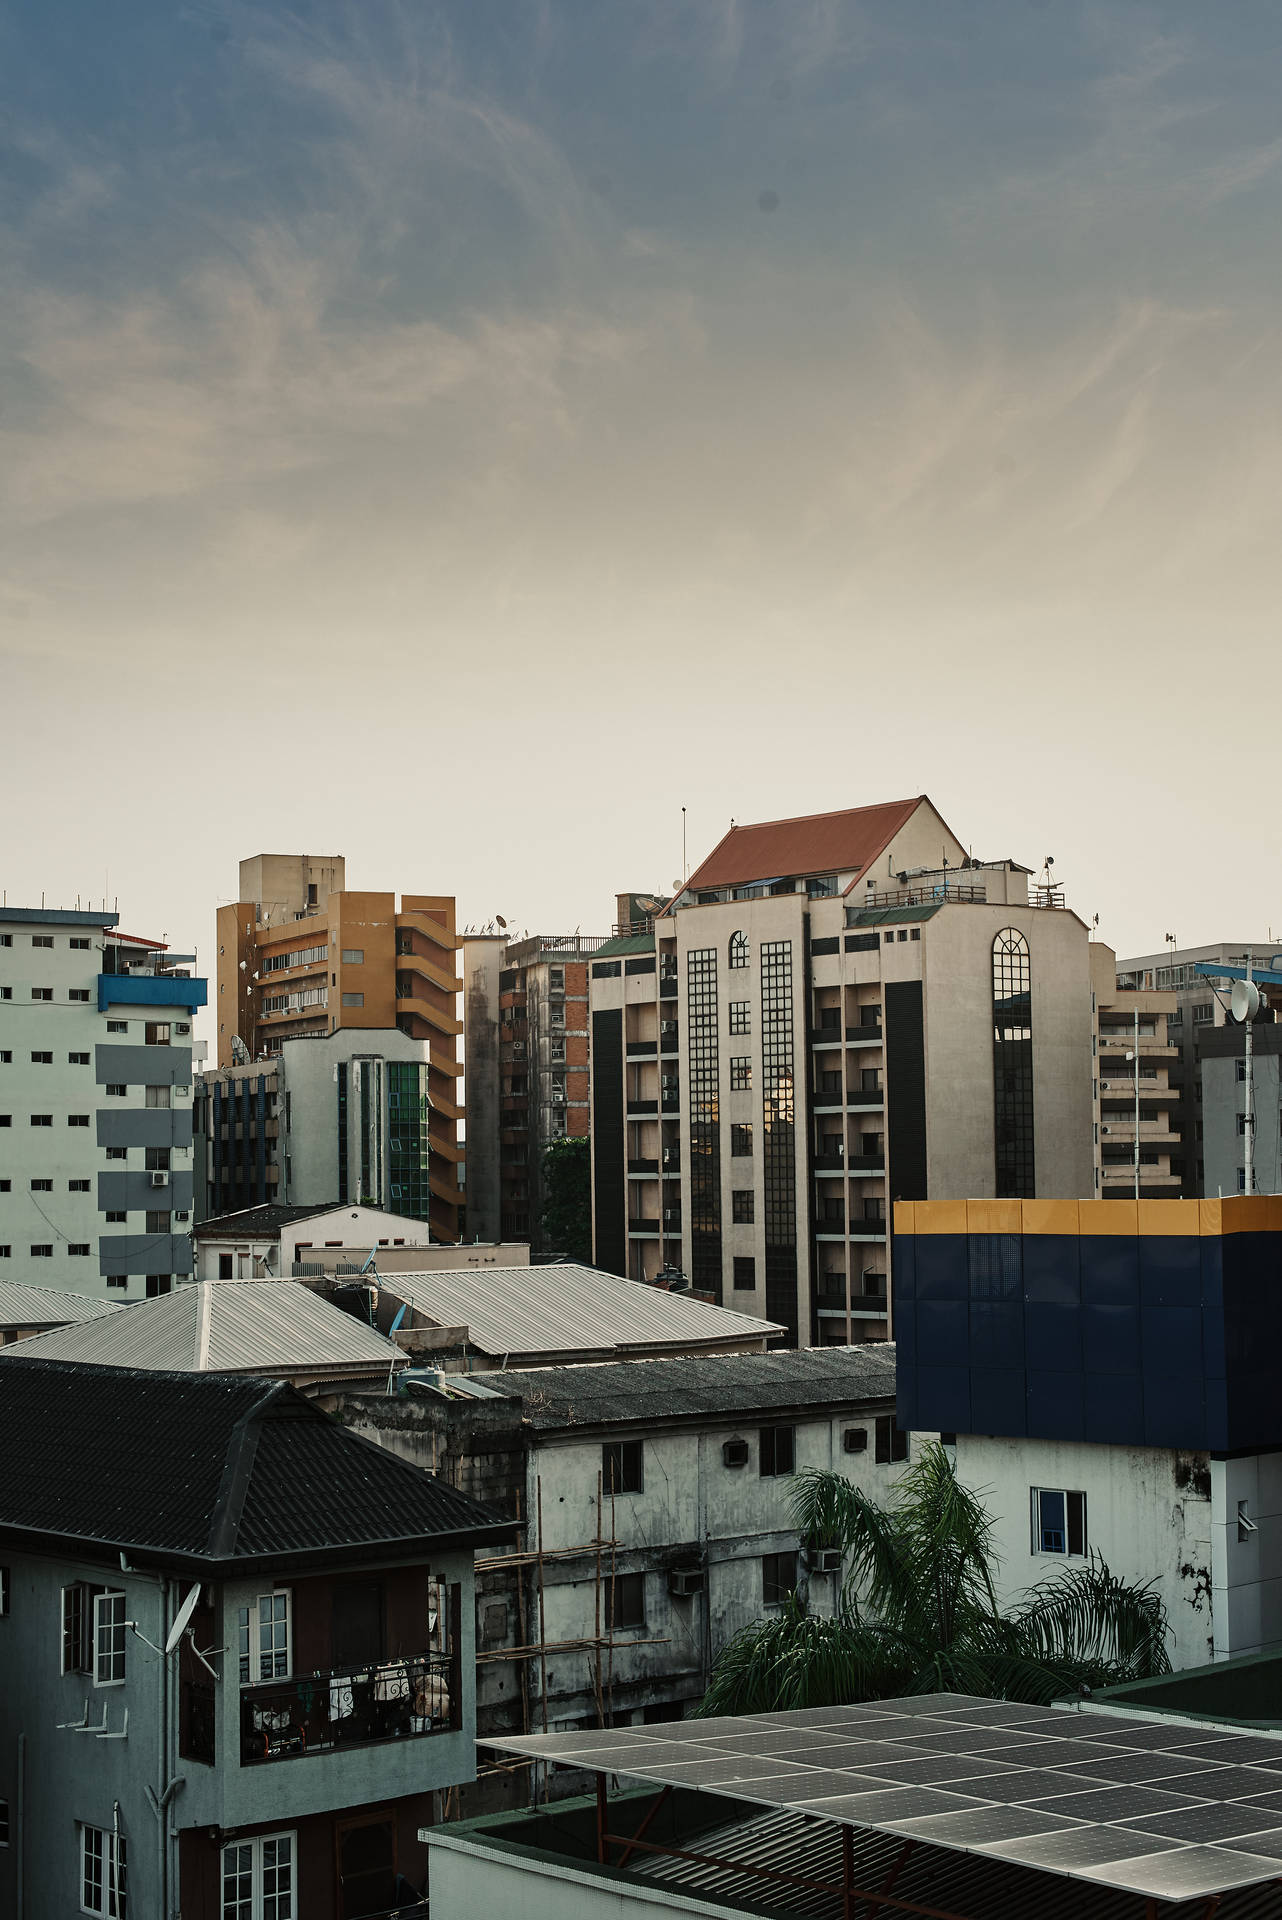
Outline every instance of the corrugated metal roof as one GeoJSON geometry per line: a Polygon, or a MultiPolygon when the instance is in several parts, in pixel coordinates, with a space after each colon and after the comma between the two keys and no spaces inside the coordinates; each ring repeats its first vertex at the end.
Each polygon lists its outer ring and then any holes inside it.
{"type": "Polygon", "coordinates": [[[542,1267],[450,1269],[380,1275],[380,1287],[441,1326],[467,1326],[471,1346],[492,1357],[571,1353],[625,1354],[629,1351],[712,1349],[782,1331],[780,1326],[581,1265],[566,1263],[542,1267]]]}
{"type": "Polygon", "coordinates": [[[870,927],[885,924],[915,923],[927,920],[937,913],[944,903],[942,901],[927,905],[874,909],[848,909],[846,924],[848,929],[855,927],[870,927]]]}
{"type": "Polygon", "coordinates": [[[142,1369],[277,1375],[299,1372],[387,1372],[399,1352],[384,1336],[294,1281],[225,1281],[186,1284],[170,1295],[120,1308],[110,1319],[39,1335],[6,1351],[20,1356],[142,1369]]]}
{"type": "Polygon", "coordinates": [[[122,1303],[101,1301],[60,1289],[0,1281],[0,1328],[47,1326],[53,1328],[76,1324],[121,1310],[122,1303]]]}
{"type": "Polygon", "coordinates": [[[321,1206],[314,1205],[298,1206],[265,1204],[207,1219],[195,1229],[196,1239],[223,1237],[239,1238],[274,1235],[286,1226],[336,1210],[340,1203],[336,1200],[321,1206]]]}
{"type": "Polygon", "coordinates": [[[835,871],[862,870],[882,852],[925,797],[920,797],[824,814],[733,827],[685,883],[690,890],[728,885],[740,885],[775,877],[835,871]]]}
{"type": "Polygon", "coordinates": [[[653,933],[638,934],[618,936],[604,943],[590,958],[594,961],[613,957],[655,952],[655,938],[653,933]]]}
{"type": "Polygon", "coordinates": [[[546,1430],[572,1426],[644,1423],[653,1419],[714,1414],[731,1418],[800,1407],[831,1406],[881,1399],[892,1405],[895,1392],[895,1348],[890,1343],[868,1343],[861,1346],[780,1351],[766,1354],[701,1354],[621,1363],[506,1371],[483,1377],[497,1392],[522,1399],[522,1416],[534,1427],[546,1430]]]}

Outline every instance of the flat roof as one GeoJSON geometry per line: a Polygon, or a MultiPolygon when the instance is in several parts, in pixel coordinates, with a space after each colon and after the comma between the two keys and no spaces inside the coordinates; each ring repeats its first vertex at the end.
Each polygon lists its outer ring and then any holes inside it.
{"type": "Polygon", "coordinates": [[[3,906],[0,910],[0,922],[20,924],[69,925],[110,928],[117,924],[119,916],[116,912],[56,909],[14,908],[3,906]]]}
{"type": "Polygon", "coordinates": [[[645,1727],[487,1738],[477,1744],[507,1753],[719,1796],[1024,1867],[1168,1903],[1203,1898],[1282,1878],[1282,1735],[1230,1733],[1197,1723],[1168,1723],[1130,1713],[1044,1707],[941,1692],[855,1705],[674,1722],[645,1727]]]}

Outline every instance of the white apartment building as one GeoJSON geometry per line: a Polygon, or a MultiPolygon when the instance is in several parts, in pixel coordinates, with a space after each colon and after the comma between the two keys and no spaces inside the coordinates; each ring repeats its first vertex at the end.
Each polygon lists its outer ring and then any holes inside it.
{"type": "Polygon", "coordinates": [[[598,950],[591,967],[595,1263],[644,1281],[677,1266],[693,1287],[724,1304],[780,1323],[801,1346],[890,1338],[890,1202],[913,1197],[1083,1196],[1094,1192],[1091,985],[1088,931],[1052,885],[1029,890],[1029,870],[1012,861],[976,861],[925,798],[731,830],[661,915],[598,950]]]}
{"type": "Polygon", "coordinates": [[[119,1302],[162,1294],[191,1269],[192,1167],[191,1163],[192,1013],[206,998],[206,983],[193,975],[194,956],[173,954],[159,941],[119,933],[116,912],[0,908],[0,1272],[11,1279],[119,1302]]]}

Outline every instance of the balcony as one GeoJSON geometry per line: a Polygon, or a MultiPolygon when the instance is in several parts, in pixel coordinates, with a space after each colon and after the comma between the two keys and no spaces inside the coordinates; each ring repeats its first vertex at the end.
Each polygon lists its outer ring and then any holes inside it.
{"type": "Polygon", "coordinates": [[[627,1161],[627,1171],[629,1175],[638,1176],[650,1176],[657,1175],[659,1168],[659,1163],[656,1159],[632,1158],[627,1161]]]}
{"type": "Polygon", "coordinates": [[[885,1038],[881,1024],[874,1025],[852,1025],[846,1027],[845,1036],[847,1044],[858,1046],[880,1046],[885,1038]]]}
{"type": "Polygon", "coordinates": [[[884,1108],[884,1088],[875,1089],[851,1089],[846,1100],[848,1108],[856,1110],[871,1110],[884,1108]]]}
{"type": "Polygon", "coordinates": [[[885,1154],[851,1156],[847,1164],[851,1174],[885,1174],[885,1154]]]}
{"type": "Polygon", "coordinates": [[[819,1174],[841,1174],[845,1171],[846,1163],[842,1155],[816,1154],[813,1163],[815,1172],[819,1174]]]}
{"type": "Polygon", "coordinates": [[[635,1216],[628,1219],[628,1232],[630,1236],[657,1237],[659,1233],[659,1223],[658,1218],[635,1216]]]}
{"type": "Polygon", "coordinates": [[[816,1028],[812,1033],[811,1040],[812,1048],[821,1049],[840,1046],[842,1042],[842,1032],[839,1026],[816,1028]]]}
{"type": "Polygon", "coordinates": [[[665,1055],[676,1054],[679,1050],[679,1028],[676,1022],[665,1022],[661,1024],[659,1047],[660,1053],[665,1055]]]}
{"type": "Polygon", "coordinates": [[[245,1766],[333,1750],[460,1729],[462,1691],[453,1660],[447,1655],[426,1653],[408,1660],[381,1662],[363,1669],[317,1674],[241,1688],[241,1760],[245,1766]]]}
{"type": "Polygon", "coordinates": [[[814,1109],[818,1111],[829,1109],[841,1110],[845,1103],[844,1090],[840,1086],[833,1088],[819,1088],[815,1090],[813,1102],[814,1109]]]}
{"type": "Polygon", "coordinates": [[[658,1104],[657,1100],[631,1099],[626,1102],[626,1111],[629,1116],[640,1117],[657,1115],[658,1111],[658,1104]]]}
{"type": "Polygon", "coordinates": [[[626,1044],[626,1053],[628,1057],[655,1057],[657,1053],[657,1043],[653,1040],[629,1040],[626,1044]]]}
{"type": "Polygon", "coordinates": [[[659,975],[658,991],[660,1000],[675,999],[678,995],[678,980],[676,975],[659,975]]]}

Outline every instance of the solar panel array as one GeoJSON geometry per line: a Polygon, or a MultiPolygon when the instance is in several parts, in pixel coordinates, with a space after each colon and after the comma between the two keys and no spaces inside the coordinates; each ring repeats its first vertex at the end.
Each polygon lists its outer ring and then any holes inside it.
{"type": "Polygon", "coordinates": [[[484,1744],[554,1763],[724,1795],[774,1808],[781,1807],[1174,1902],[1282,1877],[1282,1735],[1217,1732],[1207,1724],[1159,1723],[1123,1713],[1064,1710],[938,1694],[849,1706],[669,1723],[637,1728],[488,1739],[484,1744]]]}

